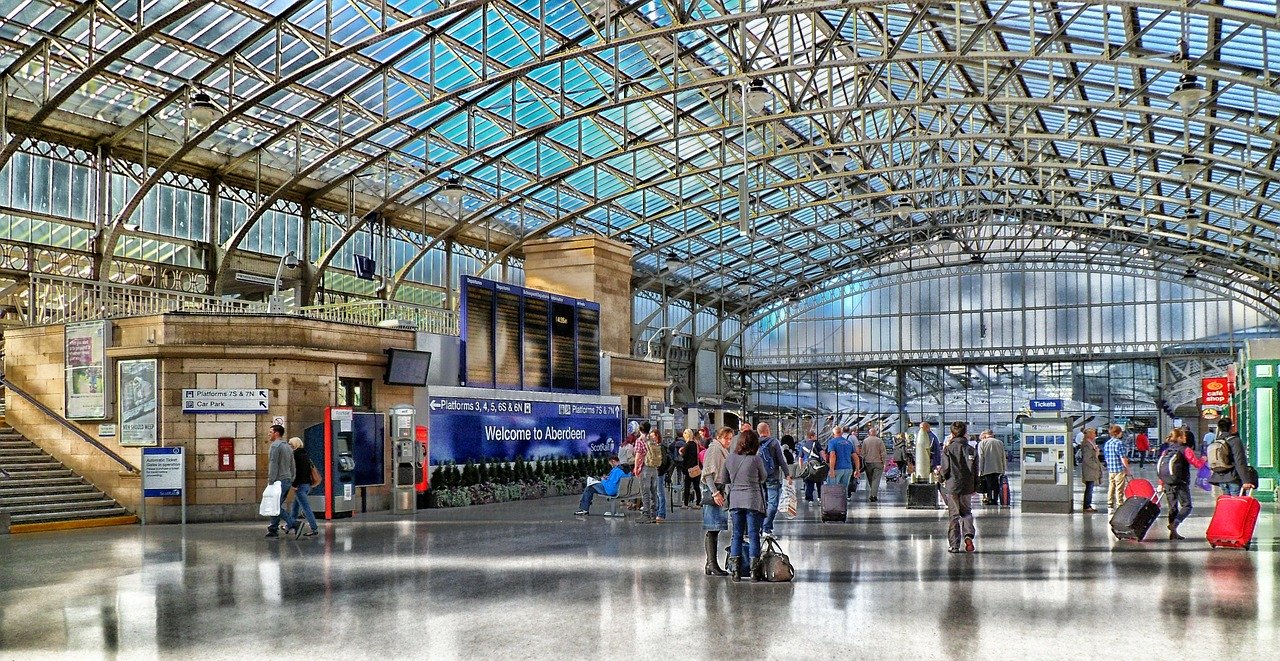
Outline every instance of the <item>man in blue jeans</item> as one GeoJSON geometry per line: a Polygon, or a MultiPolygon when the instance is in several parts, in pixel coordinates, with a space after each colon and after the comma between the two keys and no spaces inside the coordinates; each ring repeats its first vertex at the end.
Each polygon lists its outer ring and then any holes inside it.
{"type": "Polygon", "coordinates": [[[594,495],[601,494],[612,496],[617,496],[620,481],[625,475],[625,471],[619,466],[619,459],[616,455],[609,458],[609,462],[612,468],[610,472],[603,481],[590,485],[585,489],[580,502],[580,508],[574,515],[581,516],[588,515],[594,495]]]}
{"type": "Polygon", "coordinates": [[[827,445],[827,461],[831,469],[831,476],[829,480],[833,483],[841,485],[847,489],[850,483],[855,467],[854,460],[854,444],[844,436],[844,429],[840,426],[834,426],[832,433],[832,438],[827,445]]]}
{"type": "Polygon", "coordinates": [[[773,527],[779,506],[783,477],[790,483],[791,477],[785,474],[785,458],[778,440],[771,437],[771,429],[768,423],[762,422],[757,425],[757,431],[761,442],[759,453],[765,468],[765,475],[766,511],[761,530],[766,539],[777,539],[773,534],[773,527]]]}
{"type": "Polygon", "coordinates": [[[272,425],[269,432],[269,444],[268,484],[279,482],[281,489],[281,512],[271,517],[266,538],[275,539],[279,537],[278,530],[283,519],[285,525],[286,533],[293,532],[297,524],[291,515],[284,508],[284,504],[294,480],[296,468],[292,449],[287,441],[283,438],[286,429],[280,425],[272,425]]]}

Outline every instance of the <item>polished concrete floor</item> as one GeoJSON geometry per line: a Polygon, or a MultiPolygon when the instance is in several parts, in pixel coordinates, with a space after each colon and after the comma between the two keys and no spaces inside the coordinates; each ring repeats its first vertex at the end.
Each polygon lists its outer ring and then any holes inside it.
{"type": "Polygon", "coordinates": [[[816,508],[801,507],[800,517],[777,525],[799,574],[794,584],[738,584],[702,576],[702,534],[695,510],[680,510],[662,526],[573,515],[575,497],[422,513],[406,520],[371,514],[326,526],[323,536],[299,540],[263,540],[264,525],[250,523],[131,527],[0,537],[0,659],[60,656],[78,658],[367,658],[371,657],[576,659],[669,658],[942,658],[951,659],[1144,658],[1271,659],[1280,645],[1276,509],[1265,504],[1255,550],[1211,550],[1202,540],[1212,503],[1202,495],[1181,543],[1164,540],[1161,526],[1142,544],[1113,542],[1104,515],[1024,515],[1015,510],[978,507],[978,554],[947,555],[942,512],[906,510],[893,487],[875,505],[855,495],[848,524],[820,524],[816,508]]]}

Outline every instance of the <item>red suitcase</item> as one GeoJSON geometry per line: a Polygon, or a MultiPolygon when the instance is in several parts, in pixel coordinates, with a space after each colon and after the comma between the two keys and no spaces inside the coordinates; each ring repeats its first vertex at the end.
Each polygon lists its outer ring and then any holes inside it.
{"type": "Polygon", "coordinates": [[[1208,542],[1212,547],[1245,548],[1250,544],[1261,508],[1258,500],[1248,495],[1236,496],[1224,496],[1218,498],[1206,535],[1208,542]]]}
{"type": "Polygon", "coordinates": [[[1129,480],[1124,493],[1126,499],[1131,498],[1138,497],[1150,499],[1154,499],[1155,490],[1150,481],[1140,478],[1129,480]]]}

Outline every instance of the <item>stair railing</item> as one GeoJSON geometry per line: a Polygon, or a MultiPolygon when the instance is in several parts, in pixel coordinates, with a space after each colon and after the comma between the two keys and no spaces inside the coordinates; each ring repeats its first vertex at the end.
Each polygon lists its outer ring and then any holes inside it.
{"type": "Polygon", "coordinates": [[[1,372],[0,374],[0,384],[9,392],[19,396],[53,420],[122,466],[126,471],[136,474],[140,472],[138,468],[112,450],[25,391],[6,378],[1,372]]]}

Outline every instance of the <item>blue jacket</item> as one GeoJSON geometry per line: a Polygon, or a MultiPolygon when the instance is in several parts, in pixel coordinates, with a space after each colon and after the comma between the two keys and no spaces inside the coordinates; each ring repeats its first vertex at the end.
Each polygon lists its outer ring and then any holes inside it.
{"type": "Polygon", "coordinates": [[[601,483],[605,494],[609,496],[617,496],[620,481],[626,474],[624,470],[619,466],[615,466],[601,483]]]}

